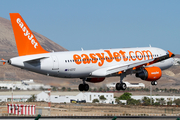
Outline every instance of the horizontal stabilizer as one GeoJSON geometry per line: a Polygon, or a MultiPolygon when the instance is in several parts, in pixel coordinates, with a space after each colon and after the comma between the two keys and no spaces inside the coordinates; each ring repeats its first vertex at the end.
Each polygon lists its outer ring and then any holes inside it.
{"type": "Polygon", "coordinates": [[[30,62],[37,61],[43,59],[50,58],[48,57],[39,57],[41,58],[37,58],[29,60],[23,61],[26,62],[30,62]]]}
{"type": "Polygon", "coordinates": [[[2,58],[0,61],[1,62],[3,62],[3,65],[8,62],[6,61],[8,60],[6,60],[2,58]]]}

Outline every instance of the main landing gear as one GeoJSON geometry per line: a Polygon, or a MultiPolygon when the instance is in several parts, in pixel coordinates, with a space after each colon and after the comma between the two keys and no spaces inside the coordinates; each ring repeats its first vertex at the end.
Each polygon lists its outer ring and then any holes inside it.
{"type": "Polygon", "coordinates": [[[83,78],[83,84],[79,84],[79,91],[88,91],[89,89],[89,85],[85,83],[86,79],[87,78],[83,78]]]}
{"type": "Polygon", "coordinates": [[[121,90],[125,90],[127,87],[125,83],[117,83],[116,86],[116,90],[119,90],[117,91],[121,90]]]}
{"type": "Polygon", "coordinates": [[[121,90],[125,90],[127,87],[125,83],[123,83],[123,78],[126,77],[126,73],[122,73],[120,76],[120,83],[117,83],[116,86],[116,90],[119,90],[117,91],[121,90]]]}
{"type": "Polygon", "coordinates": [[[151,85],[157,85],[157,81],[153,81],[152,80],[151,85]]]}

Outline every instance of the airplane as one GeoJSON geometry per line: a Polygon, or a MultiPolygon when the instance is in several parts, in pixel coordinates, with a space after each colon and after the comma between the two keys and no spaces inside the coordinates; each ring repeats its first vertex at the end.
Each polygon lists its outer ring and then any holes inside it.
{"type": "Polygon", "coordinates": [[[82,79],[82,84],[79,84],[79,91],[89,91],[89,86],[86,82],[98,83],[104,81],[106,77],[119,76],[120,80],[116,85],[116,90],[125,90],[127,87],[123,80],[127,75],[135,74],[135,76],[143,80],[151,82],[152,85],[157,85],[157,81],[161,78],[162,74],[162,70],[165,70],[173,65],[173,60],[174,54],[168,50],[168,52],[162,49],[154,47],[148,47],[126,48],[108,49],[90,50],[72,51],[50,52],[43,49],[27,25],[19,13],[10,13],[10,16],[14,34],[18,52],[19,56],[11,58],[7,60],[2,59],[3,64],[8,63],[13,66],[31,71],[49,76],[64,78],[78,78],[82,79]]]}

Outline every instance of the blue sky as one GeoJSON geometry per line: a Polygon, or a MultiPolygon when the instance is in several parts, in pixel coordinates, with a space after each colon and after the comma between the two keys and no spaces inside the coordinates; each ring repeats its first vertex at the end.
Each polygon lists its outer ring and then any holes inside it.
{"type": "Polygon", "coordinates": [[[17,12],[21,14],[23,18],[26,22],[30,29],[39,33],[43,35],[67,49],[70,50],[81,50],[82,47],[84,50],[97,49],[119,48],[128,47],[143,47],[151,45],[152,46],[161,48],[165,50],[170,50],[176,54],[180,54],[180,1],[178,0],[134,0],[29,0],[2,0],[0,3],[0,16],[10,20],[9,13],[13,13],[17,12]]]}

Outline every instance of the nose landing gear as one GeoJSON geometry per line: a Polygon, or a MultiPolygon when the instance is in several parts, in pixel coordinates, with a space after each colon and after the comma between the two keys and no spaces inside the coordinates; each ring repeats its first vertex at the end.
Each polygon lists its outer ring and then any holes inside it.
{"type": "Polygon", "coordinates": [[[157,85],[157,81],[153,81],[152,80],[151,85],[157,85]]]}

